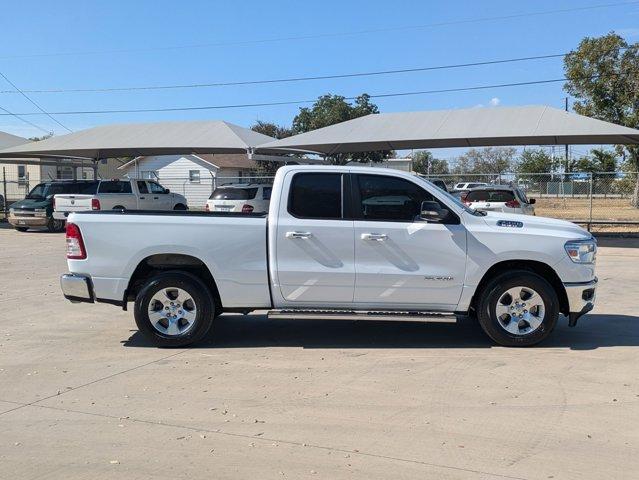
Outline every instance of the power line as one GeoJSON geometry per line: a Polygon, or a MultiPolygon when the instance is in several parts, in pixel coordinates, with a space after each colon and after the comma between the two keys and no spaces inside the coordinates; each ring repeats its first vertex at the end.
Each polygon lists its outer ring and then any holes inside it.
{"type": "Polygon", "coordinates": [[[521,13],[488,17],[482,17],[471,19],[454,20],[425,24],[369,29],[347,32],[336,32],[319,34],[301,35],[249,40],[178,45],[172,46],[126,49],[101,50],[78,52],[61,52],[0,56],[1,59],[73,56],[82,56],[129,53],[138,53],[187,49],[233,46],[242,46],[289,41],[355,36],[400,31],[413,30],[469,24],[503,20],[510,20],[531,17],[552,15],[639,4],[639,0],[570,8],[521,13]]]}
{"type": "MultiPolygon", "coordinates": [[[[194,111],[256,107],[271,106],[296,105],[310,103],[314,103],[316,99],[311,100],[300,100],[238,104],[203,106],[130,109],[94,110],[64,111],[52,112],[55,115],[75,115],[98,114],[131,113],[150,113],[184,111],[194,111]]],[[[533,81],[476,86],[456,88],[433,90],[377,94],[369,95],[372,98],[386,98],[430,94],[459,92],[511,87],[556,83],[566,81],[566,77],[557,79],[541,80],[533,81]]],[[[34,112],[26,112],[19,115],[31,116],[42,115],[42,113],[34,112]]],[[[345,97],[345,100],[356,100],[356,96],[345,97]]],[[[0,113],[0,116],[7,115],[0,113]]]]}
{"type": "Polygon", "coordinates": [[[43,109],[40,105],[33,100],[21,90],[10,80],[8,78],[4,73],[0,72],[0,76],[8,83],[13,87],[26,99],[37,108],[44,114],[56,123],[71,133],[73,131],[67,127],[56,119],[50,114],[43,109]]]}
{"type": "Polygon", "coordinates": [[[0,115],[10,115],[35,128],[48,134],[49,134],[53,133],[35,124],[28,120],[23,118],[19,115],[13,113],[1,106],[0,105],[0,110],[1,110],[6,113],[0,115]]]}
{"type": "MultiPolygon", "coordinates": [[[[431,71],[510,63],[565,57],[568,54],[562,53],[505,59],[489,60],[476,62],[452,64],[434,66],[364,72],[324,75],[270,79],[205,83],[146,86],[112,87],[102,88],[51,89],[29,90],[21,90],[27,93],[98,93],[128,91],[139,91],[217,87],[298,82],[318,80],[350,78],[431,71]]],[[[0,93],[21,93],[17,90],[2,90],[0,93]]]]}

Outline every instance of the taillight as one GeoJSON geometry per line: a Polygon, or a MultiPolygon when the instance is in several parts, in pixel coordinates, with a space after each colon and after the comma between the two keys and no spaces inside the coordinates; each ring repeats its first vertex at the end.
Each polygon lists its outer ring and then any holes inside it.
{"type": "Polygon", "coordinates": [[[512,200],[507,202],[505,202],[505,206],[509,208],[518,208],[520,207],[520,203],[515,199],[512,200]]]}
{"type": "Polygon", "coordinates": [[[101,208],[100,202],[97,198],[93,198],[91,201],[91,206],[92,210],[100,210],[101,208]]]}
{"type": "Polygon", "coordinates": [[[205,206],[205,211],[209,212],[210,210],[210,208],[208,202],[205,206]]]}
{"type": "Polygon", "coordinates": [[[52,200],[52,206],[53,210],[55,210],[56,204],[55,195],[52,200]]]}
{"type": "Polygon", "coordinates": [[[254,211],[254,207],[252,205],[245,204],[242,208],[242,213],[251,213],[254,211]]]}
{"type": "Polygon", "coordinates": [[[67,222],[66,227],[66,254],[68,259],[86,259],[87,256],[81,233],[79,227],[73,223],[67,222]]]}

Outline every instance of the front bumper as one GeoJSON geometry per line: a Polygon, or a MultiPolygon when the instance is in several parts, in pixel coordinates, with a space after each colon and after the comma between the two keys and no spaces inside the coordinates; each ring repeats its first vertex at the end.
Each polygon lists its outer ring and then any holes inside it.
{"type": "Polygon", "coordinates": [[[61,287],[64,297],[74,303],[82,302],[91,303],[95,303],[95,298],[93,284],[89,276],[78,274],[65,274],[60,277],[61,287]]]}
{"type": "Polygon", "coordinates": [[[569,326],[575,326],[579,318],[594,308],[596,296],[596,291],[598,279],[596,278],[589,282],[571,283],[564,283],[569,305],[569,326]]]}
{"type": "Polygon", "coordinates": [[[42,216],[36,214],[32,215],[21,215],[9,214],[8,221],[11,225],[19,227],[35,227],[46,226],[48,222],[48,219],[44,213],[42,216]]]}

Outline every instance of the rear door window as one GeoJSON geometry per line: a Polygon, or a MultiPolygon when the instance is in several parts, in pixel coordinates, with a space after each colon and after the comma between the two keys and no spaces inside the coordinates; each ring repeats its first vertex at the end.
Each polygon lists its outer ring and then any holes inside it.
{"type": "Polygon", "coordinates": [[[123,194],[132,193],[131,186],[130,182],[126,181],[102,181],[99,186],[98,192],[102,194],[123,194]]]}
{"type": "Polygon", "coordinates": [[[249,200],[254,199],[257,193],[258,188],[246,188],[224,187],[216,188],[210,198],[216,200],[249,200]]]}
{"type": "Polygon", "coordinates": [[[502,203],[509,202],[515,199],[514,192],[509,190],[472,190],[466,195],[465,201],[474,202],[489,202],[502,203]]]}
{"type": "Polygon", "coordinates": [[[299,218],[316,219],[342,219],[342,175],[338,173],[297,173],[293,178],[290,189],[288,205],[289,214],[299,218]]]}

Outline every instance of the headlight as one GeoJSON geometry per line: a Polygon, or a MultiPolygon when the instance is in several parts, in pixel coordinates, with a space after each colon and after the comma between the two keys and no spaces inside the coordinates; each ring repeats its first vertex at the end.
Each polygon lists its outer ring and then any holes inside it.
{"type": "Polygon", "coordinates": [[[15,212],[15,209],[11,208],[10,207],[9,212],[12,216],[15,212]]]}
{"type": "Polygon", "coordinates": [[[574,263],[589,264],[594,263],[596,258],[597,245],[595,239],[589,239],[587,240],[580,240],[570,241],[565,244],[565,249],[568,255],[574,263]]]}

